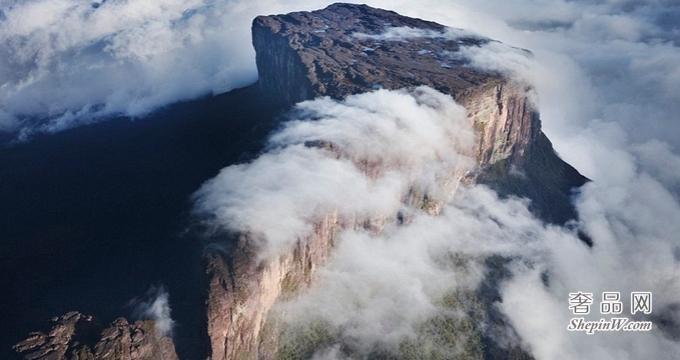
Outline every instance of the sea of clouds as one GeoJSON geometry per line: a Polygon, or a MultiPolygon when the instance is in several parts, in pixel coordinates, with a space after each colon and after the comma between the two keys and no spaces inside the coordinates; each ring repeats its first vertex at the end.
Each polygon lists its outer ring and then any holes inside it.
{"type": "MultiPolygon", "coordinates": [[[[679,352],[677,324],[650,333],[578,335],[567,332],[567,293],[578,289],[591,292],[645,290],[654,291],[654,313],[667,319],[680,319],[679,223],[680,145],[680,5],[671,0],[628,1],[624,0],[583,1],[543,0],[439,1],[365,1],[366,3],[475,32],[533,52],[529,65],[518,54],[491,47],[468,49],[474,66],[505,70],[534,84],[544,129],[563,158],[592,180],[576,200],[582,228],[592,237],[595,245],[589,249],[567,230],[543,225],[529,214],[521,200],[501,200],[483,187],[461,188],[439,217],[419,216],[406,226],[387,228],[378,238],[359,232],[345,233],[332,260],[320,274],[319,287],[328,291],[311,291],[307,301],[327,307],[328,318],[355,338],[374,343],[377,332],[400,337],[433,310],[432,300],[445,285],[471,287],[481,275],[462,278],[437,267],[430,257],[432,249],[457,251],[475,256],[497,253],[523,258],[512,267],[513,277],[502,284],[503,302],[497,304],[521,337],[522,345],[539,359],[671,359],[679,352]]],[[[58,131],[116,114],[140,116],[175,101],[225,91],[257,80],[250,37],[250,21],[255,15],[321,8],[330,1],[283,1],[191,0],[82,2],[73,0],[0,1],[0,130],[23,134],[58,131]]],[[[398,182],[355,181],[351,162],[326,164],[328,158],[290,140],[334,134],[335,126],[277,135],[269,152],[251,163],[228,168],[199,191],[196,206],[217,226],[235,231],[251,225],[252,218],[227,210],[252,200],[243,196],[273,196],[280,208],[261,208],[265,213],[249,214],[285,231],[304,231],[308,223],[276,222],[288,209],[314,215],[305,201],[319,199],[331,205],[342,205],[343,190],[355,195],[379,196],[380,191],[402,191],[398,182]],[[314,180],[341,189],[333,193],[316,193],[305,186],[314,180]],[[295,160],[303,176],[296,178],[279,164],[283,158],[295,160]],[[286,193],[297,190],[306,195],[300,202],[285,199],[286,193]],[[268,177],[291,181],[271,184],[268,177]],[[238,182],[246,177],[255,183],[238,182]]],[[[326,109],[358,106],[321,100],[306,104],[326,115],[326,109]]],[[[375,203],[395,211],[402,205],[375,203]]],[[[352,133],[342,133],[353,150],[352,133]]]]}

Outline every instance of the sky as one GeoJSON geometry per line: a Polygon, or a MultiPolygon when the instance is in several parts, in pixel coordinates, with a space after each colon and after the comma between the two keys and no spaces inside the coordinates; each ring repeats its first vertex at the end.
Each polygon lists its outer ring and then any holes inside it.
{"type": "MultiPolygon", "coordinates": [[[[365,1],[366,3],[470,31],[531,51],[534,55],[529,61],[497,47],[470,50],[474,66],[504,70],[534,84],[544,129],[560,156],[592,180],[575,200],[580,217],[579,227],[592,236],[596,246],[587,249],[569,230],[544,226],[529,213],[521,199],[502,200],[483,187],[461,188],[438,217],[419,216],[408,226],[386,230],[376,238],[361,232],[346,232],[328,266],[320,272],[320,285],[291,309],[310,309],[305,304],[328,304],[328,321],[348,330],[350,337],[374,343],[372,325],[347,315],[370,314],[393,325],[396,338],[412,331],[413,325],[437,311],[432,302],[442,287],[428,285],[429,278],[461,288],[473,287],[485,270],[482,264],[473,265],[472,275],[463,278],[437,267],[431,256],[432,249],[455,251],[475,258],[495,253],[517,257],[512,269],[513,277],[502,285],[503,303],[497,305],[520,335],[522,345],[539,359],[672,358],[679,350],[672,331],[655,331],[649,334],[577,335],[567,333],[567,293],[576,289],[593,291],[646,289],[655,292],[655,311],[669,319],[679,319],[680,280],[678,274],[680,220],[680,121],[680,4],[672,0],[642,1],[610,0],[591,1],[533,0],[445,1],[365,1]],[[341,300],[373,294],[359,310],[332,303],[328,293],[341,300]],[[405,296],[405,303],[390,303],[385,283],[405,296]],[[387,305],[412,311],[381,311],[387,305]],[[358,292],[346,284],[376,290],[358,292]],[[414,243],[412,233],[419,233],[423,242],[414,243]],[[549,286],[541,280],[544,273],[550,274],[549,286]]],[[[252,83],[257,77],[250,37],[250,22],[255,15],[322,8],[331,2],[287,0],[187,0],[82,2],[74,0],[0,1],[0,129],[28,140],[36,132],[56,132],[115,115],[139,117],[172,102],[225,91],[252,83]]],[[[270,150],[254,162],[228,167],[198,190],[193,200],[197,214],[228,230],[257,225],[279,212],[301,214],[262,237],[269,255],[284,249],[291,233],[303,232],[310,226],[308,208],[343,206],[342,195],[325,190],[342,187],[374,201],[342,208],[348,214],[394,213],[402,208],[392,197],[413,182],[431,190],[440,186],[427,180],[442,169],[435,160],[443,148],[417,146],[403,139],[429,139],[433,134],[389,132],[395,120],[388,109],[401,102],[409,113],[426,112],[432,129],[462,129],[462,123],[442,123],[440,112],[458,112],[456,104],[425,88],[421,94],[393,92],[360,95],[341,103],[318,99],[299,106],[309,114],[326,117],[337,112],[360,113],[375,102],[375,122],[386,126],[373,131],[383,137],[366,139],[361,136],[365,123],[327,123],[311,126],[304,115],[270,139],[270,150]],[[387,171],[376,179],[368,179],[353,166],[352,158],[367,158],[387,163],[403,156],[410,160],[394,174],[387,171]],[[342,141],[350,160],[332,160],[300,143],[309,138],[342,141]],[[378,153],[361,147],[366,140],[401,145],[378,153]],[[430,109],[418,105],[418,95],[441,99],[430,109]],[[299,190],[310,191],[295,201],[289,195],[299,190]],[[276,207],[261,206],[264,199],[276,199],[276,207]],[[290,180],[273,187],[266,184],[280,178],[290,180]],[[247,217],[232,210],[237,208],[252,211],[247,217]],[[315,179],[319,188],[307,187],[309,179],[315,179]],[[301,177],[307,171],[314,177],[301,177]]],[[[457,156],[444,163],[456,168],[466,167],[464,156],[457,156]]],[[[455,139],[460,147],[470,140],[455,139]]]]}

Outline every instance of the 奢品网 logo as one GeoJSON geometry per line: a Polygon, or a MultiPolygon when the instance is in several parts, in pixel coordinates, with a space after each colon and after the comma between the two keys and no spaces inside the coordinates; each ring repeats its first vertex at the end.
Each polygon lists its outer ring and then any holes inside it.
{"type": "MultiPolygon", "coordinates": [[[[650,331],[652,328],[652,321],[642,321],[632,320],[628,317],[612,317],[608,319],[602,318],[595,320],[587,320],[583,317],[575,317],[570,319],[567,329],[569,331],[578,331],[590,334],[602,331],[650,331]]],[[[595,302],[595,295],[591,292],[576,291],[569,294],[568,300],[569,304],[568,306],[573,315],[589,315],[595,302]]],[[[599,311],[601,315],[619,315],[623,314],[624,305],[622,297],[620,292],[612,291],[605,291],[601,293],[599,304],[599,311]]],[[[652,292],[635,291],[630,293],[630,314],[633,315],[639,314],[648,315],[652,313],[652,292]]]]}

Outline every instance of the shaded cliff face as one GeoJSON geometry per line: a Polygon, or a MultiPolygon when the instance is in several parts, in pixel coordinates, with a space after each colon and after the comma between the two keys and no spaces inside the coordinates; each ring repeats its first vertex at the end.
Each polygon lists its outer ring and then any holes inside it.
{"type": "Polygon", "coordinates": [[[18,344],[13,348],[27,359],[65,359],[84,360],[88,359],[153,360],[178,360],[172,340],[156,330],[153,321],[138,321],[132,324],[122,318],[115,320],[108,328],[99,329],[92,317],[75,312],[70,312],[62,316],[54,319],[52,328],[47,333],[37,332],[33,333],[25,340],[18,344]]]}
{"type": "MultiPolygon", "coordinates": [[[[539,116],[531,100],[531,87],[500,72],[476,69],[461,54],[462,48],[487,44],[491,41],[437,24],[362,5],[335,4],[323,10],[259,17],[253,21],[253,43],[256,50],[259,75],[258,85],[263,93],[281,103],[289,105],[321,96],[342,99],[349,95],[380,89],[399,89],[425,85],[449,95],[465,107],[470,124],[475,131],[476,142],[464,151],[475,160],[477,166],[467,171],[451,171],[449,182],[486,183],[503,195],[516,195],[531,198],[534,212],[549,222],[563,223],[575,216],[569,198],[572,190],[587,180],[555,154],[549,141],[541,131],[539,116]]],[[[277,322],[267,317],[272,307],[286,295],[304,288],[313,278],[314,270],[325,262],[329,255],[336,235],[345,229],[359,228],[370,222],[382,223],[405,220],[392,214],[346,222],[331,212],[315,223],[311,233],[298,239],[290,250],[279,256],[263,260],[258,254],[258,248],[247,233],[237,234],[229,251],[211,253],[208,262],[208,275],[211,279],[208,303],[208,329],[212,359],[257,358],[273,358],[277,356],[277,322]]],[[[403,202],[430,214],[438,214],[442,203],[421,192],[411,190],[402,196],[403,202]]],[[[519,349],[512,349],[515,358],[529,357],[519,349]]],[[[490,348],[486,354],[498,354],[504,350],[490,348]]],[[[504,326],[503,319],[493,318],[498,327],[504,326]]],[[[451,194],[456,189],[438,184],[451,194]]],[[[334,143],[320,145],[334,151],[334,143]]]]}

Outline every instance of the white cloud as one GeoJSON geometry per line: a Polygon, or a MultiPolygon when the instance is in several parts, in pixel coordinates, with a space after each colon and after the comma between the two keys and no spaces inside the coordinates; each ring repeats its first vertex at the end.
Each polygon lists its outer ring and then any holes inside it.
{"type": "MultiPolygon", "coordinates": [[[[564,320],[567,293],[574,290],[594,291],[619,290],[623,293],[641,288],[653,291],[660,312],[669,309],[679,296],[676,223],[663,220],[679,218],[678,184],[675,172],[678,144],[674,135],[678,130],[676,118],[678,110],[675,76],[680,68],[673,60],[678,56],[677,33],[666,31],[655,23],[670,3],[646,2],[628,7],[616,2],[549,2],[562,10],[556,14],[542,1],[490,2],[470,5],[457,18],[471,25],[456,24],[531,50],[534,54],[528,71],[514,71],[534,84],[545,129],[564,159],[595,181],[587,186],[577,200],[582,226],[593,238],[595,245],[591,251],[575,245],[573,241],[546,241],[546,249],[551,254],[538,267],[542,271],[517,269],[516,277],[505,285],[502,309],[538,358],[672,358],[679,346],[660,333],[582,336],[566,333],[564,320]],[[550,287],[542,286],[540,275],[543,270],[550,274],[550,287]]],[[[505,60],[507,53],[501,53],[501,64],[512,69],[528,70],[505,60]]],[[[489,48],[472,49],[494,58],[489,48]]]]}
{"type": "MultiPolygon", "coordinates": [[[[539,271],[523,269],[516,271],[517,275],[504,286],[501,308],[510,318],[515,328],[539,359],[637,359],[641,358],[672,359],[680,349],[680,344],[670,340],[658,329],[648,333],[622,333],[589,335],[568,333],[565,326],[571,316],[566,307],[568,292],[581,291],[594,292],[596,299],[595,306],[599,303],[601,291],[621,291],[624,303],[624,311],[629,312],[628,294],[632,291],[653,291],[655,311],[661,314],[673,308],[680,295],[678,277],[680,266],[676,258],[677,246],[673,240],[679,225],[662,220],[680,216],[680,207],[671,194],[656,181],[646,174],[633,171],[615,183],[607,182],[594,182],[585,186],[584,193],[578,200],[578,207],[582,220],[582,227],[594,238],[595,246],[590,250],[573,241],[545,241],[545,246],[550,255],[541,264],[540,269],[549,273],[549,287],[542,284],[539,271]]],[[[600,318],[599,309],[594,307],[590,316],[594,321],[600,318]]],[[[664,316],[676,316],[672,310],[664,316]]]]}
{"type": "MultiPolygon", "coordinates": [[[[135,116],[175,101],[209,93],[218,93],[256,80],[254,53],[250,41],[250,22],[257,15],[323,8],[332,1],[307,1],[167,0],[156,2],[117,0],[103,2],[96,8],[89,3],[72,0],[44,1],[5,1],[0,22],[0,84],[0,110],[9,115],[3,117],[4,128],[26,126],[33,117],[50,118],[51,125],[31,131],[53,131],[77,125],[95,114],[103,115],[120,113],[135,116]],[[79,114],[70,121],[60,119],[63,114],[79,114]]],[[[670,143],[677,150],[676,142],[668,129],[679,130],[674,114],[680,113],[677,97],[680,72],[679,30],[675,27],[680,11],[672,1],[646,1],[641,3],[546,0],[489,1],[485,2],[427,0],[418,2],[373,0],[369,5],[392,9],[404,14],[436,21],[532,50],[550,76],[536,76],[544,82],[541,94],[542,109],[549,135],[566,137],[575,128],[594,118],[620,123],[640,142],[653,137],[670,143]],[[580,89],[567,93],[559,90],[565,82],[580,89]],[[597,89],[589,88],[589,77],[597,81],[597,89]],[[602,24],[595,29],[589,23],[602,24]]]]}
{"type": "Polygon", "coordinates": [[[680,157],[672,152],[670,144],[653,139],[647,142],[634,146],[632,150],[640,160],[640,165],[656,178],[663,182],[664,185],[670,189],[675,190],[675,196],[678,196],[677,191],[680,184],[680,157]]]}
{"type": "MultiPolygon", "coordinates": [[[[395,349],[403,340],[415,337],[419,326],[429,319],[455,310],[443,308],[440,304],[443,297],[455,290],[474,290],[485,274],[483,259],[493,254],[511,257],[521,256],[533,261],[541,257],[545,250],[542,244],[547,238],[569,237],[558,229],[544,227],[540,221],[532,217],[526,207],[526,203],[517,199],[501,200],[490,190],[481,186],[460,188],[455,199],[437,216],[422,214],[415,217],[412,222],[404,225],[392,224],[377,236],[364,231],[346,231],[340,238],[328,265],[322,269],[312,289],[293,301],[282,306],[287,320],[296,324],[322,319],[334,329],[340,329],[340,338],[367,353],[378,348],[395,349]],[[454,266],[451,261],[457,255],[471,261],[464,267],[454,266]]],[[[460,333],[461,338],[470,334],[460,333]]]]}
{"type": "Polygon", "coordinates": [[[456,39],[462,37],[478,37],[475,34],[468,32],[463,29],[460,29],[448,27],[440,31],[402,26],[404,27],[387,27],[382,33],[376,34],[355,33],[352,35],[358,39],[367,39],[379,41],[408,41],[409,39],[422,38],[439,38],[456,39]]]}
{"type": "MultiPolygon", "coordinates": [[[[474,289],[486,271],[480,260],[493,254],[513,259],[510,269],[514,276],[503,283],[501,289],[503,301],[497,304],[518,333],[524,347],[539,359],[634,359],[645,358],[672,359],[680,349],[680,344],[670,340],[658,328],[651,333],[577,334],[567,332],[566,327],[571,316],[567,306],[568,292],[581,291],[594,292],[598,298],[602,291],[621,291],[627,312],[629,291],[653,291],[655,311],[671,318],[677,317],[675,304],[680,296],[680,264],[677,259],[678,246],[673,240],[680,228],[668,219],[680,218],[680,205],[664,187],[648,175],[634,169],[614,182],[589,183],[576,203],[582,218],[580,227],[593,237],[595,245],[590,249],[570,230],[545,225],[529,213],[525,203],[514,199],[499,200],[493,192],[481,186],[459,188],[457,195],[439,216],[420,215],[407,225],[387,227],[380,236],[353,230],[341,236],[329,264],[322,269],[312,289],[283,307],[285,313],[294,324],[321,319],[340,331],[342,340],[366,352],[381,347],[392,348],[406,337],[413,336],[419,325],[431,316],[443,316],[437,301],[448,291],[455,289],[474,289]],[[468,271],[444,266],[440,259],[447,254],[455,254],[477,260],[468,265],[468,271]]],[[[591,319],[599,319],[596,306],[591,319]]]]}
{"type": "Polygon", "coordinates": [[[301,1],[282,2],[278,1],[247,2],[231,0],[173,0],[151,1],[115,0],[96,2],[70,0],[23,0],[3,2],[0,21],[0,112],[13,115],[0,118],[4,129],[22,130],[26,135],[36,131],[55,132],[110,115],[141,116],[158,107],[180,100],[212,93],[218,93],[254,82],[257,76],[250,34],[250,22],[257,15],[289,9],[312,9],[316,5],[301,1]]]}
{"type": "MultiPolygon", "coordinates": [[[[352,229],[342,232],[329,264],[321,270],[313,288],[295,301],[285,304],[285,313],[296,322],[322,319],[356,350],[367,353],[377,347],[393,349],[406,338],[413,337],[422,323],[444,311],[437,302],[449,291],[475,288],[486,272],[482,260],[494,254],[514,259],[513,276],[501,288],[504,301],[498,305],[518,332],[525,347],[539,358],[590,358],[614,353],[634,359],[639,355],[667,358],[679,347],[657,331],[650,334],[621,334],[620,338],[571,335],[565,330],[568,323],[567,294],[571,291],[618,291],[649,290],[655,293],[655,307],[661,311],[671,309],[679,295],[677,249],[672,240],[680,228],[666,219],[680,218],[680,206],[669,191],[636,165],[635,156],[621,148],[623,130],[605,122],[574,139],[591,152],[593,183],[587,184],[576,201],[581,218],[579,228],[591,235],[595,243],[591,250],[570,230],[545,225],[529,213],[526,202],[517,199],[499,200],[493,192],[481,186],[459,188],[456,195],[438,217],[415,211],[412,221],[404,226],[388,222],[382,233],[352,229]],[[456,255],[472,260],[464,270],[446,265],[441,258],[456,255]],[[540,277],[548,274],[548,286],[540,277]]],[[[218,229],[261,234],[263,257],[278,254],[310,230],[317,217],[337,209],[344,219],[390,217],[406,206],[400,201],[411,183],[434,193],[446,194],[437,180],[444,174],[451,176],[450,168],[471,166],[462,154],[471,144],[471,132],[461,109],[448,97],[426,87],[413,91],[379,91],[349,97],[345,102],[324,98],[301,103],[294,112],[296,117],[270,139],[268,152],[252,162],[225,168],[219,176],[205,184],[197,194],[196,211],[218,229]],[[324,146],[304,146],[315,142],[324,146]]]]}
{"type": "Polygon", "coordinates": [[[222,230],[251,233],[260,238],[267,254],[278,253],[309,232],[314,222],[321,216],[337,211],[340,217],[347,220],[394,216],[403,205],[402,200],[411,187],[433,198],[445,200],[448,194],[440,190],[439,182],[452,177],[453,172],[471,168],[473,160],[462,154],[469,153],[473,143],[473,134],[463,109],[448,96],[426,87],[420,87],[410,91],[378,91],[349,97],[342,102],[324,98],[299,104],[294,111],[295,119],[285,123],[285,127],[269,140],[270,151],[250,163],[231,166],[223,169],[217,177],[207,182],[194,196],[196,213],[205,218],[209,226],[222,230]],[[308,145],[320,141],[330,144],[331,148],[308,145]]]}
{"type": "Polygon", "coordinates": [[[171,317],[171,309],[169,303],[169,294],[163,286],[159,287],[151,287],[144,298],[132,300],[130,304],[134,306],[133,313],[134,316],[141,319],[149,319],[154,321],[154,326],[158,336],[172,336],[172,332],[174,327],[174,321],[171,317]]]}

